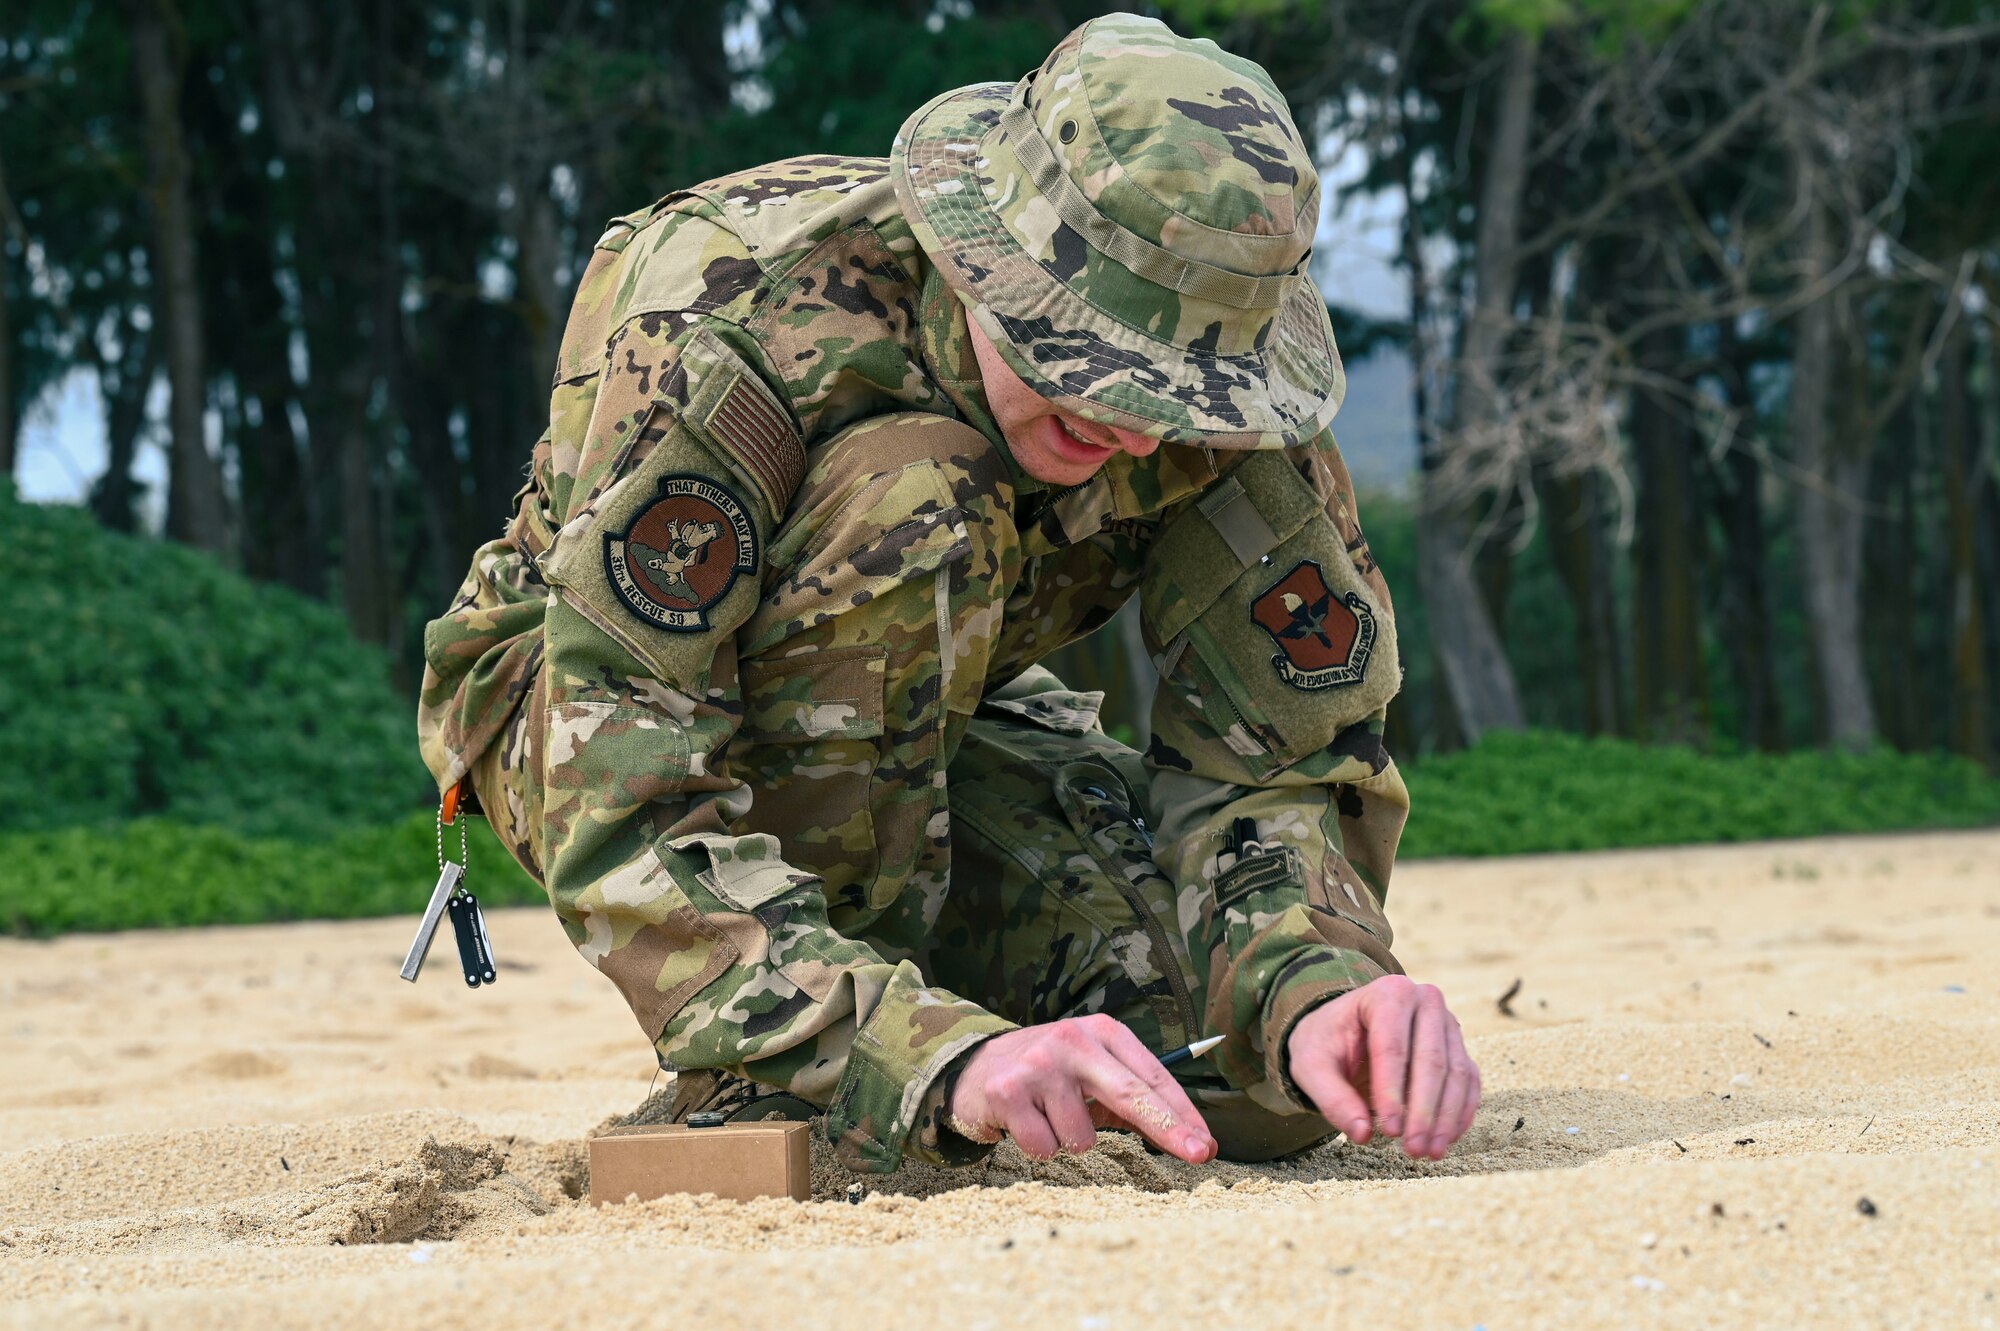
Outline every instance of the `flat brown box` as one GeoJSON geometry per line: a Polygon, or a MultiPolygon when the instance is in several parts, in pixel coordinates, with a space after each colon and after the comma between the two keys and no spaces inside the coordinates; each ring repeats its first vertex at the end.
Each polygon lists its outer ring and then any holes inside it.
{"type": "Polygon", "coordinates": [[[763,1197],[786,1197],[802,1202],[809,1197],[809,1122],[765,1121],[695,1129],[680,1125],[646,1125],[610,1129],[589,1141],[590,1201],[594,1206],[622,1202],[629,1197],[647,1200],[674,1193],[711,1193],[723,1199],[745,1201],[763,1197]]]}

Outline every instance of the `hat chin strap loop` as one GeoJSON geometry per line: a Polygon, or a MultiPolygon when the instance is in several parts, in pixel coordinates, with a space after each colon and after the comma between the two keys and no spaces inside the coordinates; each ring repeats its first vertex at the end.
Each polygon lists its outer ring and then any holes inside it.
{"type": "Polygon", "coordinates": [[[1052,204],[1059,218],[1090,246],[1142,279],[1193,298],[1244,310],[1280,308],[1296,289],[1311,252],[1286,273],[1257,278],[1189,260],[1154,244],[1097,211],[1075,186],[1042,135],[1023,97],[1028,81],[1024,80],[997,125],[1037,191],[1052,204]]]}

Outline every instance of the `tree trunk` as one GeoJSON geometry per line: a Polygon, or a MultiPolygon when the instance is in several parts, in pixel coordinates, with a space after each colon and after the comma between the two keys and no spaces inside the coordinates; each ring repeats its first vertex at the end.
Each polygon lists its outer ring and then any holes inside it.
{"type": "MultiPolygon", "coordinates": [[[[28,238],[7,186],[4,159],[0,159],[0,488],[13,479],[18,461],[19,429],[23,405],[15,403],[14,345],[7,302],[7,277],[4,261],[7,234],[15,235],[23,249],[24,271],[28,238]]],[[[30,284],[24,279],[20,288],[26,293],[30,284]]]]}
{"type": "MultiPolygon", "coordinates": [[[[396,166],[391,143],[382,129],[386,108],[375,114],[377,164],[373,176],[374,233],[368,286],[370,302],[366,349],[342,374],[342,395],[349,405],[340,439],[342,591],[348,618],[358,637],[393,648],[399,625],[396,590],[387,548],[387,478],[377,473],[388,464],[377,445],[395,411],[402,267],[397,231],[396,166]]],[[[375,5],[378,29],[373,35],[379,87],[386,87],[391,6],[375,5]]]]}
{"type": "Polygon", "coordinates": [[[1507,629],[1507,614],[1511,596],[1514,559],[1513,544],[1519,538],[1524,517],[1524,508],[1519,492],[1508,493],[1502,502],[1498,513],[1491,515],[1473,562],[1473,576],[1479,587],[1487,615],[1504,647],[1507,629]]]}
{"type": "MultiPolygon", "coordinates": [[[[1987,630],[1987,662],[2000,661],[2000,336],[1989,331],[1984,339],[1992,362],[1986,380],[1988,395],[1984,405],[1980,460],[1975,468],[1978,478],[1974,527],[1979,590],[1984,594],[1984,618],[1987,630]]],[[[2000,718],[2000,671],[1989,669],[1989,717],[2000,718]]]]}
{"type": "Polygon", "coordinates": [[[1729,661],[1740,712],[1738,739],[1747,747],[1777,752],[1785,747],[1784,711],[1776,680],[1769,587],[1769,558],[1763,497],[1764,471],[1749,434],[1757,409],[1746,378],[1751,359],[1726,321],[1718,330],[1725,369],[1721,376],[1732,421],[1727,450],[1709,467],[1709,478],[1724,548],[1717,609],[1718,627],[1729,661]]]}
{"type": "Polygon", "coordinates": [[[1924,464],[1925,431],[1919,423],[1916,395],[1912,393],[1891,414],[1889,429],[1898,446],[1878,450],[1871,462],[1869,492],[1888,514],[1871,526],[1863,573],[1863,593],[1877,631],[1868,635],[1870,674],[1880,734],[1894,747],[1910,752],[1933,745],[1920,661],[1920,608],[1926,601],[1918,579],[1916,479],[1924,464]]]}
{"type": "Polygon", "coordinates": [[[1980,501],[1982,445],[1974,422],[1969,381],[1973,348],[1964,311],[1952,320],[1939,365],[1941,447],[1946,505],[1946,630],[1951,669],[1948,713],[1951,749],[1989,766],[1994,759],[1987,706],[1989,686],[1975,523],[1980,501]]]}
{"type": "Polygon", "coordinates": [[[157,366],[158,327],[142,333],[128,322],[120,333],[121,357],[115,365],[107,364],[96,352],[94,342],[86,341],[105,408],[107,459],[105,471],[93,484],[87,502],[97,520],[109,529],[129,532],[136,529],[139,488],[132,475],[138,437],[144,424],[146,403],[157,366]]]}
{"type": "MultiPolygon", "coordinates": [[[[9,319],[7,274],[4,267],[5,237],[0,234],[0,489],[4,489],[13,480],[17,462],[18,442],[18,418],[14,399],[13,370],[13,343],[9,319]]],[[[7,220],[5,177],[0,174],[0,224],[7,220]]]]}
{"type": "Polygon", "coordinates": [[[1739,741],[1746,746],[1774,753],[1786,747],[1783,703],[1777,687],[1768,576],[1769,557],[1762,497],[1763,468],[1743,439],[1739,425],[1737,443],[1713,471],[1727,563],[1721,581],[1720,624],[1735,681],[1740,712],[1739,741]]]}
{"type": "Polygon", "coordinates": [[[311,544],[315,526],[310,515],[305,450],[295,432],[290,411],[293,386],[288,360],[284,320],[267,248],[252,244],[237,286],[245,333],[236,339],[232,360],[238,392],[244,398],[245,418],[237,451],[241,468],[242,510],[242,555],[245,570],[253,577],[282,584],[309,596],[324,596],[326,588],[323,553],[311,544]]]}
{"type": "MultiPolygon", "coordinates": [[[[1463,496],[1441,494],[1437,475],[1443,459],[1435,432],[1426,431],[1421,452],[1422,516],[1418,526],[1418,580],[1428,613],[1439,669],[1460,733],[1472,744],[1488,729],[1520,729],[1524,717],[1512,668],[1472,571],[1463,496]]],[[[1494,423],[1503,409],[1499,389],[1500,359],[1511,330],[1518,271],[1517,241],[1536,78],[1537,38],[1518,33],[1510,36],[1481,192],[1475,272],[1475,304],[1466,329],[1456,384],[1456,424],[1461,431],[1494,423]]]]}
{"type": "MultiPolygon", "coordinates": [[[[1799,553],[1809,628],[1820,692],[1821,732],[1829,743],[1863,748],[1875,738],[1876,724],[1861,651],[1860,614],[1861,485],[1865,479],[1865,444],[1846,432],[1836,439],[1829,420],[1833,386],[1835,303],[1830,294],[1808,303],[1795,317],[1791,412],[1792,447],[1801,478],[1798,502],[1799,553]]],[[[1801,259],[1802,281],[1820,281],[1834,266],[1831,221],[1824,206],[1814,198],[1808,203],[1801,259]]],[[[1806,167],[1796,172],[1800,190],[1812,190],[1806,167]]]]}
{"type": "MultiPolygon", "coordinates": [[[[1632,395],[1630,429],[1638,487],[1633,621],[1635,735],[1649,741],[1704,744],[1709,734],[1709,703],[1701,634],[1699,589],[1704,561],[1702,531],[1693,467],[1695,440],[1678,404],[1651,389],[1641,389],[1632,395]]],[[[1677,374],[1680,333],[1665,328],[1645,335],[1638,350],[1641,364],[1656,375],[1677,374]]]]}
{"type": "Polygon", "coordinates": [[[200,285],[188,162],[180,106],[185,54],[179,49],[179,20],[168,0],[128,0],[132,46],[144,118],[155,241],[152,256],[158,335],[163,337],[171,395],[169,419],[171,430],[167,533],[173,539],[217,553],[229,549],[228,506],[221,468],[208,451],[205,436],[206,387],[200,285]]]}
{"type": "Polygon", "coordinates": [[[1538,479],[1553,561],[1571,599],[1576,625],[1576,645],[1586,734],[1595,735],[1623,734],[1622,657],[1616,625],[1616,608],[1611,559],[1606,540],[1602,480],[1595,472],[1557,477],[1544,471],[1538,479]]]}

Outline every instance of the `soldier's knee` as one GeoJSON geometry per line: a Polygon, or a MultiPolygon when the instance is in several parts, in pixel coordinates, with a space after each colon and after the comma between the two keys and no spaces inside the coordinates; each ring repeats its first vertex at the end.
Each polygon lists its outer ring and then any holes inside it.
{"type": "Polygon", "coordinates": [[[1265,1109],[1238,1092],[1197,1097],[1196,1103],[1218,1145],[1220,1158],[1238,1163],[1257,1163],[1291,1155],[1318,1145],[1333,1137],[1337,1131],[1322,1116],[1311,1112],[1283,1115],[1265,1109]]]}

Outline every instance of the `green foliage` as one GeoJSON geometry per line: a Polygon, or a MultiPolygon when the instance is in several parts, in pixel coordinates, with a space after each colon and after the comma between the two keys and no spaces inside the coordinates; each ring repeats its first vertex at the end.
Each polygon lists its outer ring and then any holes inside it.
{"type": "Polygon", "coordinates": [[[939,93],[976,82],[1012,81],[1041,62],[1068,26],[1090,16],[1088,7],[1062,2],[1030,15],[974,9],[960,17],[938,14],[928,22],[899,10],[853,0],[837,0],[811,11],[781,10],[762,33],[768,48],[758,76],[771,104],[754,112],[732,111],[715,126],[732,147],[735,160],[716,169],[737,169],[759,161],[802,153],[843,153],[885,157],[904,119],[939,93]]]}
{"type": "Polygon", "coordinates": [[[1409,776],[1414,811],[1403,845],[1404,857],[1510,854],[1793,837],[1906,829],[1981,826],[2000,824],[2000,782],[1969,760],[1936,754],[1808,752],[1714,756],[1679,747],[1654,747],[1547,732],[1490,735],[1474,749],[1432,758],[1409,776]]]}
{"type": "Polygon", "coordinates": [[[338,611],[287,592],[247,581],[186,547],[108,532],[79,509],[24,504],[0,486],[0,624],[0,749],[0,830],[50,829],[158,814],[182,823],[221,825],[249,835],[320,837],[348,824],[384,824],[425,800],[429,784],[415,750],[412,710],[392,689],[384,656],[352,640],[338,611]]]}
{"type": "MultiPolygon", "coordinates": [[[[1888,752],[1721,756],[1543,732],[1491,736],[1474,750],[1434,758],[1408,776],[1416,811],[1403,841],[1403,858],[1506,854],[2000,824],[2000,783],[1964,759],[1888,752]]],[[[418,813],[386,826],[357,829],[318,843],[246,837],[223,829],[148,819],[117,827],[0,833],[0,932],[45,936],[68,932],[408,914],[420,910],[431,884],[434,847],[431,816],[418,813]]],[[[471,824],[471,885],[487,906],[539,904],[545,897],[477,818],[471,824]]]]}
{"type": "Polygon", "coordinates": [[[1551,29],[1583,24],[1591,29],[1591,47],[1601,56],[1609,56],[1630,40],[1649,45],[1661,41],[1696,9],[1698,0],[1474,0],[1466,15],[1467,21],[1475,17],[1495,31],[1517,30],[1538,38],[1551,29]]]}
{"type": "MultiPolygon", "coordinates": [[[[69,828],[53,831],[0,833],[0,931],[39,937],[69,932],[380,916],[421,911],[434,881],[435,847],[432,814],[415,814],[393,824],[350,831],[323,842],[251,838],[224,829],[148,819],[113,828],[69,828]]],[[[468,885],[486,907],[542,903],[546,897],[499,844],[482,819],[471,822],[468,885]]]]}

